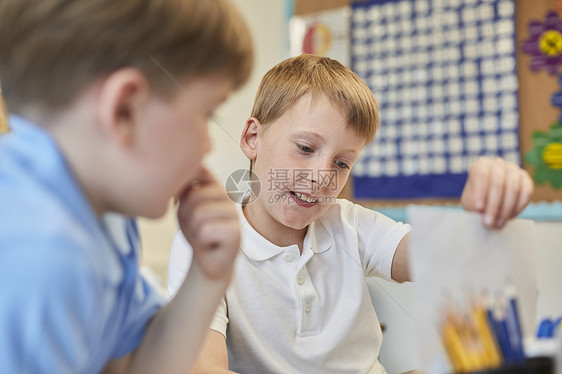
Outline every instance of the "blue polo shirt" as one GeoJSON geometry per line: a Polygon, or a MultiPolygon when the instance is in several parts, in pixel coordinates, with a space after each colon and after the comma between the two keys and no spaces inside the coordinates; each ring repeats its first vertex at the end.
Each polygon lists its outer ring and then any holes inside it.
{"type": "Polygon", "coordinates": [[[164,301],[162,294],[147,283],[138,272],[138,234],[134,220],[122,217],[118,227],[112,227],[112,234],[105,222],[97,217],[56,144],[46,131],[19,117],[11,117],[10,124],[12,132],[0,137],[0,373],[98,373],[110,359],[121,357],[137,347],[149,321],[164,301]]]}

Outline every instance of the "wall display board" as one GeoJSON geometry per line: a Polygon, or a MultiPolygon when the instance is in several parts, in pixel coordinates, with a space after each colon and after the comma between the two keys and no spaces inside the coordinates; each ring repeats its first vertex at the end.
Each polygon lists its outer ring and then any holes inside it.
{"type": "Polygon", "coordinates": [[[341,196],[384,211],[395,218],[405,217],[403,207],[409,204],[457,204],[468,165],[478,155],[498,155],[523,165],[533,177],[535,189],[531,204],[523,214],[526,218],[554,220],[562,219],[562,83],[560,76],[562,58],[562,2],[554,0],[402,0],[396,1],[294,0],[294,14],[300,16],[343,7],[351,6],[351,66],[372,89],[380,103],[382,126],[374,143],[366,148],[341,196]]]}
{"type": "Polygon", "coordinates": [[[520,164],[520,154],[518,136],[518,86],[515,49],[515,5],[513,0],[488,1],[474,0],[423,0],[413,1],[372,1],[352,4],[352,69],[368,84],[380,103],[381,129],[374,142],[367,147],[354,168],[353,181],[353,196],[360,199],[458,198],[465,182],[469,165],[479,156],[498,156],[520,164]]]}

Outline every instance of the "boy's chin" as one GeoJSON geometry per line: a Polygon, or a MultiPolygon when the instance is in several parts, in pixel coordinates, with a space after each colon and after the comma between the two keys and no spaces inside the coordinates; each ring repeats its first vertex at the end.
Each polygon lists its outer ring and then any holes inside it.
{"type": "Polygon", "coordinates": [[[311,219],[311,221],[303,223],[304,222],[293,223],[295,222],[289,222],[285,224],[285,226],[297,231],[303,230],[307,228],[310,224],[312,221],[311,219]]]}
{"type": "Polygon", "coordinates": [[[161,218],[165,215],[168,210],[169,204],[160,204],[162,205],[148,207],[139,214],[136,215],[141,216],[150,219],[157,219],[161,218]]]}
{"type": "Polygon", "coordinates": [[[317,217],[317,215],[307,214],[308,215],[298,214],[290,214],[284,216],[281,222],[284,226],[288,227],[295,230],[301,230],[307,228],[317,217]]]}

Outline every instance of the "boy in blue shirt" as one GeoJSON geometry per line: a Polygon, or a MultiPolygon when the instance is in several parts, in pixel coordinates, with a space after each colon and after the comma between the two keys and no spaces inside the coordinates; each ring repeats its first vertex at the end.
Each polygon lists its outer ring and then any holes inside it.
{"type": "MultiPolygon", "coordinates": [[[[379,122],[376,101],[371,91],[355,74],[333,59],[302,55],[282,62],[266,73],[258,90],[251,116],[243,129],[240,144],[261,184],[260,194],[239,206],[243,235],[233,280],[216,314],[194,373],[207,372],[224,373],[233,371],[246,374],[279,373],[335,374],[352,373],[384,374],[385,370],[378,359],[383,336],[369,294],[366,278],[376,276],[401,282],[409,280],[408,250],[409,226],[394,221],[377,212],[337,198],[348,178],[352,167],[366,143],[373,139],[379,122]]],[[[498,158],[480,158],[471,167],[461,200],[464,209],[482,213],[484,224],[490,227],[501,227],[528,204],[533,188],[532,180],[521,168],[498,158]]],[[[183,279],[191,252],[189,243],[178,233],[170,255],[169,290],[174,293],[183,279]]]]}
{"type": "Polygon", "coordinates": [[[239,245],[237,212],[221,187],[202,166],[202,159],[211,147],[207,126],[210,114],[248,78],[252,63],[252,46],[249,32],[240,14],[228,0],[74,0],[7,0],[0,2],[0,80],[10,119],[10,133],[0,136],[0,372],[7,373],[187,372],[193,363],[217,305],[229,281],[239,245]],[[155,218],[164,214],[171,198],[180,195],[179,217],[181,227],[193,245],[196,265],[175,299],[163,306],[164,299],[138,272],[138,235],[133,217],[124,221],[122,231],[115,236],[101,218],[107,213],[155,218]]]}

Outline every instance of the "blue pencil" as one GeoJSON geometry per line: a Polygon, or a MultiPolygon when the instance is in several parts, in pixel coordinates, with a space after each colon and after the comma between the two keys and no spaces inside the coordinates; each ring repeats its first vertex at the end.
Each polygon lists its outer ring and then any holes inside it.
{"type": "Polygon", "coordinates": [[[508,365],[513,364],[516,362],[515,354],[512,350],[510,341],[509,340],[509,331],[508,333],[506,318],[504,309],[502,309],[500,305],[496,305],[493,311],[493,320],[492,327],[496,336],[497,341],[502,353],[504,359],[504,363],[508,365]]]}
{"type": "Polygon", "coordinates": [[[525,357],[523,345],[523,337],[519,315],[517,306],[516,291],[515,287],[509,285],[506,291],[506,297],[508,302],[506,308],[506,318],[509,335],[509,339],[516,363],[522,363],[525,361],[525,357]]]}

